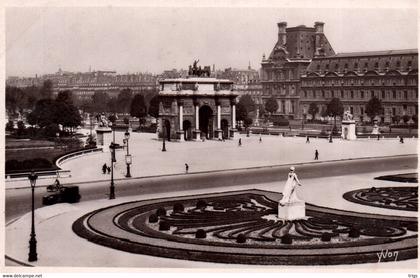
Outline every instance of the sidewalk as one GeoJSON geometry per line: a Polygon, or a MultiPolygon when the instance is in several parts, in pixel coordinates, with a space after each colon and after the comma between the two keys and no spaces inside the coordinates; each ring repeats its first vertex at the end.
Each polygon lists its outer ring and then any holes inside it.
{"type": "MultiPolygon", "coordinates": [[[[258,266],[222,264],[180,260],[132,254],[104,247],[87,241],[74,234],[71,228],[72,223],[78,218],[87,213],[96,209],[136,200],[160,198],[174,196],[173,192],[157,194],[150,194],[138,196],[123,197],[112,200],[107,199],[83,202],[75,204],[58,204],[53,206],[45,207],[36,210],[36,230],[38,245],[38,261],[32,264],[36,266],[91,267],[101,267],[174,268],[250,268],[260,268],[258,266]]],[[[316,205],[358,212],[415,217],[417,217],[417,212],[399,211],[361,205],[349,202],[342,198],[343,193],[358,188],[395,186],[397,183],[372,179],[378,175],[395,174],[395,170],[391,172],[380,172],[337,177],[301,180],[303,186],[299,188],[299,196],[307,202],[316,205]]],[[[6,255],[16,260],[27,263],[28,245],[30,230],[30,212],[6,226],[6,242],[5,251],[6,255]]],[[[376,264],[365,264],[334,266],[310,266],[306,267],[298,266],[259,266],[265,268],[298,269],[321,269],[336,270],[340,269],[369,271],[380,270],[390,271],[400,269],[407,271],[417,269],[417,259],[404,261],[376,264]]],[[[283,189],[284,183],[275,182],[262,184],[183,191],[177,192],[176,196],[249,189],[258,189],[281,192],[283,189]]],[[[404,173],[413,172],[413,169],[407,169],[404,173]]]]}
{"type": "MultiPolygon", "coordinates": [[[[362,139],[354,141],[347,141],[336,139],[331,144],[325,139],[311,138],[311,142],[306,144],[306,138],[302,137],[261,136],[263,142],[259,142],[260,135],[241,136],[242,146],[238,146],[237,140],[226,140],[225,142],[209,140],[202,142],[166,142],[166,152],[161,151],[163,141],[158,141],[155,134],[139,133],[131,133],[129,148],[132,158],[131,173],[132,177],[143,177],[185,173],[185,163],[189,164],[189,173],[208,171],[246,168],[307,162],[313,162],[315,149],[319,151],[319,161],[324,161],[357,158],[376,157],[410,154],[417,154],[417,139],[406,139],[404,144],[400,144],[397,139],[377,140],[362,139]]],[[[110,165],[111,156],[106,148],[105,152],[101,152],[84,155],[64,162],[60,167],[64,170],[70,170],[71,177],[61,178],[61,184],[92,181],[109,180],[110,175],[102,173],[102,164],[110,165]]],[[[114,165],[114,175],[115,179],[125,178],[126,172],[125,156],[126,150],[121,149],[116,152],[117,161],[114,165]]],[[[25,180],[7,180],[6,189],[28,187],[29,183],[25,180]]],[[[37,186],[46,186],[54,183],[55,177],[38,179],[37,186]]],[[[122,145],[123,132],[116,132],[116,142],[122,145]]]]}

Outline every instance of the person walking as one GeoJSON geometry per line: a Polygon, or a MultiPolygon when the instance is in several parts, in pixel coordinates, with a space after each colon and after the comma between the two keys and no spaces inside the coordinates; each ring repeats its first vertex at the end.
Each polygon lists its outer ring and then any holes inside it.
{"type": "Polygon", "coordinates": [[[241,138],[239,138],[238,145],[240,147],[242,145],[241,138]]]}
{"type": "Polygon", "coordinates": [[[260,135],[259,139],[259,143],[262,143],[262,137],[260,135]]]}
{"type": "Polygon", "coordinates": [[[314,160],[318,160],[319,157],[319,153],[317,149],[315,151],[315,156],[314,160]]]}
{"type": "Polygon", "coordinates": [[[107,173],[110,174],[111,172],[111,167],[109,165],[107,168],[107,173]]]}
{"type": "Polygon", "coordinates": [[[310,143],[310,140],[308,135],[306,138],[306,143],[310,143]]]}
{"type": "Polygon", "coordinates": [[[186,162],[185,164],[185,170],[186,174],[188,174],[189,166],[186,162]]]}
{"type": "Polygon", "coordinates": [[[400,143],[404,143],[404,139],[401,135],[400,139],[400,143]]]}
{"type": "Polygon", "coordinates": [[[106,174],[107,168],[106,162],[104,165],[103,163],[102,170],[103,174],[106,174]]]}

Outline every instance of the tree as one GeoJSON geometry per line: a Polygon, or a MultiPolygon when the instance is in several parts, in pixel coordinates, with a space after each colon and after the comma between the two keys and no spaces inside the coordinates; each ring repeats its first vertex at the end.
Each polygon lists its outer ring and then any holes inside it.
{"type": "Polygon", "coordinates": [[[314,103],[310,103],[310,105],[308,111],[309,114],[312,115],[312,120],[315,120],[315,116],[319,111],[319,107],[314,103]]]}
{"type": "Polygon", "coordinates": [[[42,128],[48,125],[56,122],[56,106],[54,105],[54,101],[50,99],[41,99],[36,103],[35,108],[28,116],[28,120],[31,125],[37,125],[41,128],[42,128]]]}
{"type": "Polygon", "coordinates": [[[405,115],[402,117],[405,124],[407,124],[410,119],[410,116],[406,115],[405,115]]]}
{"type": "Polygon", "coordinates": [[[412,116],[412,119],[415,124],[416,126],[418,122],[418,115],[416,114],[412,116]]]}
{"type": "Polygon", "coordinates": [[[67,104],[73,104],[73,96],[71,91],[70,90],[66,90],[64,91],[60,91],[57,96],[56,99],[57,102],[59,102],[67,104]]]}
{"type": "Polygon", "coordinates": [[[112,114],[108,116],[108,120],[113,124],[116,122],[117,118],[114,114],[112,114]]]}
{"type": "Polygon", "coordinates": [[[111,97],[113,98],[109,98],[107,102],[107,107],[106,111],[107,110],[112,113],[117,113],[119,109],[118,110],[117,98],[115,97],[111,97]]]}
{"type": "Polygon", "coordinates": [[[336,117],[338,116],[342,116],[344,112],[344,108],[342,102],[337,98],[332,98],[330,102],[327,105],[326,113],[334,118],[334,125],[333,132],[335,133],[337,129],[336,124],[336,117]]]}
{"type": "Polygon", "coordinates": [[[37,125],[41,128],[54,125],[61,125],[65,128],[71,128],[71,132],[74,128],[81,124],[81,117],[78,109],[74,105],[59,101],[50,99],[42,99],[37,102],[34,110],[28,116],[28,122],[32,125],[37,125]]]}
{"type": "Polygon", "coordinates": [[[103,92],[95,92],[93,96],[91,97],[92,99],[92,107],[91,105],[92,112],[102,113],[108,110],[108,103],[110,98],[109,98],[108,94],[107,94],[103,92]]]}
{"type": "Polygon", "coordinates": [[[17,126],[17,134],[18,136],[23,135],[23,134],[25,131],[25,125],[23,121],[18,121],[17,126]]]}
{"type": "Polygon", "coordinates": [[[149,105],[148,114],[153,117],[156,118],[160,117],[159,116],[159,104],[160,102],[159,95],[156,95],[150,100],[149,105]]]}
{"type": "Polygon", "coordinates": [[[265,103],[265,110],[271,114],[275,113],[278,110],[279,106],[277,100],[274,96],[271,96],[265,103]]]}
{"type": "Polygon", "coordinates": [[[7,124],[6,125],[6,131],[14,131],[14,122],[12,120],[8,120],[7,124]]]}
{"type": "Polygon", "coordinates": [[[238,103],[239,105],[239,103],[244,106],[244,107],[248,113],[255,111],[255,103],[251,97],[250,95],[243,95],[240,99],[238,103]]]}
{"type": "Polygon", "coordinates": [[[129,111],[131,102],[132,102],[133,96],[132,90],[128,88],[124,89],[119,93],[119,94],[117,98],[117,112],[126,113],[129,111]]]}
{"type": "Polygon", "coordinates": [[[394,115],[392,118],[393,123],[399,124],[399,123],[401,119],[402,118],[398,115],[394,115]]]}
{"type": "Polygon", "coordinates": [[[379,115],[383,113],[383,108],[381,100],[375,96],[371,98],[366,105],[365,109],[366,113],[370,118],[372,123],[377,115],[379,115]]]}
{"type": "Polygon", "coordinates": [[[144,121],[144,117],[148,116],[147,115],[147,107],[144,98],[144,96],[140,94],[136,94],[133,99],[131,103],[130,111],[130,115],[133,117],[135,117],[139,118],[139,124],[142,125],[144,121]]]}
{"type": "Polygon", "coordinates": [[[44,81],[42,86],[40,90],[40,92],[41,98],[50,99],[52,99],[53,93],[53,85],[52,81],[48,79],[44,81]]]}

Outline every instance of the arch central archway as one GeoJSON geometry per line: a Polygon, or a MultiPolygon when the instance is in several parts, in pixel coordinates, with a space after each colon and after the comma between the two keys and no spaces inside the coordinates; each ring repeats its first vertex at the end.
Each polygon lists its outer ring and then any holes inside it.
{"type": "Polygon", "coordinates": [[[213,111],[209,106],[205,105],[206,106],[202,106],[199,110],[199,128],[203,135],[208,139],[212,138],[213,136],[213,111]]]}

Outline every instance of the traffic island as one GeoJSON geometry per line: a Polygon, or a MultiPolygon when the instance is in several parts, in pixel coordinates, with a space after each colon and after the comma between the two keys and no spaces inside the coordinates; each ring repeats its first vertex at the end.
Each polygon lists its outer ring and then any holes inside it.
{"type": "Polygon", "coordinates": [[[101,209],[88,213],[74,222],[72,228],[77,235],[94,243],[111,248],[132,253],[187,260],[223,263],[266,265],[330,265],[372,263],[412,259],[417,257],[417,218],[379,215],[346,211],[306,204],[306,219],[288,221],[276,220],[278,202],[283,195],[274,192],[258,190],[239,191],[129,202],[101,209]],[[384,249],[390,254],[398,254],[398,256],[379,258],[384,249]]]}

